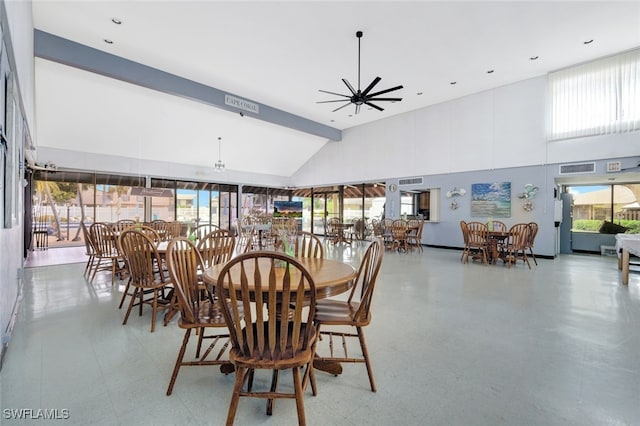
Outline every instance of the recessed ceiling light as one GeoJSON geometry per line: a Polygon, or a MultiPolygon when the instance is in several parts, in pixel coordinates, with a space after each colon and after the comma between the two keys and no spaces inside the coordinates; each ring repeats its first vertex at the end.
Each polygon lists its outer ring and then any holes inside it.
{"type": "Polygon", "coordinates": [[[494,71],[495,70],[491,69],[485,72],[488,74],[494,73],[494,71]]]}
{"type": "Polygon", "coordinates": [[[112,40],[108,39],[104,39],[104,42],[108,44],[113,44],[114,42],[112,40]]]}
{"type": "Polygon", "coordinates": [[[333,119],[331,119],[330,122],[335,122],[335,120],[333,119]]]}
{"type": "Polygon", "coordinates": [[[349,114],[348,117],[353,117],[353,115],[351,114],[349,114]]]}
{"type": "Polygon", "coordinates": [[[595,41],[592,39],[588,40],[587,40],[582,43],[586,45],[593,43],[591,42],[595,41]]]}
{"type": "Polygon", "coordinates": [[[452,85],[456,85],[458,83],[456,81],[452,81],[448,84],[452,85]]]}
{"type": "Polygon", "coordinates": [[[538,59],[540,57],[538,56],[534,56],[530,57],[531,58],[529,59],[533,61],[538,59]]]}
{"type": "Polygon", "coordinates": [[[417,94],[418,96],[423,95],[423,92],[417,92],[417,94]]]}
{"type": "Polygon", "coordinates": [[[119,18],[115,18],[115,17],[110,20],[115,24],[119,25],[123,23],[122,22],[119,18]]]}

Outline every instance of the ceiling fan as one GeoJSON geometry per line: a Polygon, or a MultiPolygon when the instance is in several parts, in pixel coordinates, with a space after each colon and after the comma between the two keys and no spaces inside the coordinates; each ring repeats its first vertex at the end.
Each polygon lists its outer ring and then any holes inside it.
{"type": "Polygon", "coordinates": [[[401,101],[403,98],[395,98],[377,97],[377,96],[397,90],[402,89],[402,85],[372,93],[370,93],[375,86],[381,81],[381,77],[377,77],[363,90],[360,89],[360,40],[363,34],[363,31],[357,31],[356,35],[358,39],[358,85],[356,91],[346,78],[341,79],[352,94],[348,95],[322,90],[318,91],[343,97],[348,99],[331,100],[327,101],[319,101],[316,103],[346,102],[345,104],[333,110],[335,112],[351,104],[355,104],[355,114],[359,113],[361,105],[365,104],[382,112],[384,109],[372,103],[372,101],[401,101]]]}

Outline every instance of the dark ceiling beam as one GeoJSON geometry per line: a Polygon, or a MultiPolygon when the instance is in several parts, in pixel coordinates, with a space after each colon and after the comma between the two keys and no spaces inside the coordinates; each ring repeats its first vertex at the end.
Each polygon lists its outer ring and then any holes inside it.
{"type": "Polygon", "coordinates": [[[230,93],[166,72],[53,35],[39,30],[34,30],[34,46],[35,56],[45,59],[161,92],[195,101],[264,121],[335,141],[340,141],[342,135],[340,130],[251,100],[242,96],[230,93]],[[237,106],[229,105],[230,101],[237,106]]]}

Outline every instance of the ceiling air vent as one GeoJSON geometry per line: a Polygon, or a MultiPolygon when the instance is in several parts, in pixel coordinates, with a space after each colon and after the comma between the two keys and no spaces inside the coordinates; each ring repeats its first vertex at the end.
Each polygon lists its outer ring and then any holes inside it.
{"type": "Polygon", "coordinates": [[[617,161],[618,162],[607,162],[606,168],[606,172],[608,173],[615,172],[619,172],[622,170],[621,166],[621,162],[617,161]]]}
{"type": "Polygon", "coordinates": [[[400,179],[399,181],[399,185],[405,185],[422,184],[423,182],[423,178],[421,177],[417,177],[419,178],[414,178],[400,179]]]}
{"type": "Polygon", "coordinates": [[[578,174],[591,173],[595,173],[595,162],[590,162],[588,163],[581,163],[560,165],[559,172],[560,175],[578,174]]]}

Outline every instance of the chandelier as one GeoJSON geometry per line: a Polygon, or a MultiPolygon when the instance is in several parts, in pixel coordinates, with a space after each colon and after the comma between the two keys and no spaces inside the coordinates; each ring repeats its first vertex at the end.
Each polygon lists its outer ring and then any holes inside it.
{"type": "Polygon", "coordinates": [[[219,149],[219,157],[217,161],[214,165],[214,170],[217,172],[223,172],[225,169],[225,164],[222,162],[221,157],[221,137],[218,137],[219,149]]]}

